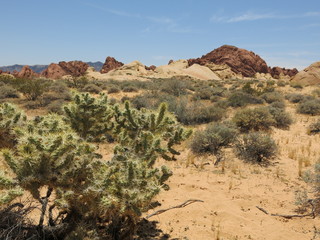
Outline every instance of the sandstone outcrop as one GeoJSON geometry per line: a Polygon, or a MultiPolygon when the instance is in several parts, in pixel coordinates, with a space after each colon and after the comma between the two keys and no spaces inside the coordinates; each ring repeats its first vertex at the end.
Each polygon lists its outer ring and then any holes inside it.
{"type": "Polygon", "coordinates": [[[15,72],[13,75],[17,78],[26,78],[30,79],[32,78],[39,77],[39,74],[35,72],[27,65],[23,66],[23,67],[20,72],[15,72]]]}
{"type": "Polygon", "coordinates": [[[145,66],[145,69],[149,71],[153,71],[157,68],[156,67],[155,65],[150,65],[152,66],[147,67],[149,66],[145,66]]]}
{"type": "Polygon", "coordinates": [[[254,77],[257,72],[262,73],[268,73],[269,69],[265,61],[261,57],[250,51],[232,46],[228,45],[224,45],[199,58],[195,59],[189,59],[188,62],[190,66],[196,63],[201,65],[205,65],[208,63],[213,63],[219,65],[225,64],[229,66],[233,72],[237,74],[241,74],[245,77],[254,77]]]}
{"type": "Polygon", "coordinates": [[[62,61],[57,64],[53,63],[49,65],[47,69],[44,70],[41,74],[41,76],[48,78],[54,79],[58,79],[61,78],[66,75],[70,75],[76,77],[77,77],[81,76],[85,74],[89,66],[88,64],[80,61],[72,61],[68,62],[62,61]]]}
{"type": "Polygon", "coordinates": [[[105,63],[104,63],[100,72],[102,73],[106,73],[110,72],[110,71],[118,68],[123,66],[124,65],[123,63],[116,60],[115,58],[108,56],[105,61],[105,63]]]}
{"type": "Polygon", "coordinates": [[[299,84],[308,85],[313,85],[320,84],[320,62],[315,62],[308,67],[298,73],[293,77],[292,82],[301,83],[299,84]]]}
{"type": "Polygon", "coordinates": [[[227,64],[218,65],[213,63],[208,63],[204,65],[207,67],[217,75],[221,79],[243,79],[242,74],[237,74],[233,71],[232,70],[227,64]]]}
{"type": "Polygon", "coordinates": [[[272,76],[272,77],[277,79],[281,79],[285,76],[289,76],[290,78],[294,76],[299,72],[296,68],[290,69],[283,68],[277,67],[272,67],[274,68],[269,68],[269,72],[272,76]]]}

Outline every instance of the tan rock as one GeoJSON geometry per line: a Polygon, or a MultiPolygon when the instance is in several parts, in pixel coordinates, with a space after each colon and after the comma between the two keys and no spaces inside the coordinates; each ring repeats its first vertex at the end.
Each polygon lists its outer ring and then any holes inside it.
{"type": "Polygon", "coordinates": [[[313,85],[320,84],[320,61],[312,64],[308,67],[296,74],[292,80],[292,82],[301,83],[299,84],[308,85],[313,85]]]}
{"type": "Polygon", "coordinates": [[[236,73],[232,71],[232,69],[226,64],[222,64],[220,65],[212,63],[206,63],[205,66],[207,67],[215,73],[221,79],[242,79],[243,77],[241,73],[239,74],[236,73]]]}

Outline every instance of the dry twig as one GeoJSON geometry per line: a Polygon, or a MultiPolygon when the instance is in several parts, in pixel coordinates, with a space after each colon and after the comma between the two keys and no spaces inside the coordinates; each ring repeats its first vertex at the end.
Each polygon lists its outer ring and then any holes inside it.
{"type": "Polygon", "coordinates": [[[171,207],[164,209],[159,210],[153,213],[146,216],[145,218],[148,219],[153,216],[158,215],[169,210],[177,208],[181,208],[186,207],[186,206],[196,202],[205,202],[202,200],[194,199],[190,199],[186,201],[181,204],[171,207]]]}

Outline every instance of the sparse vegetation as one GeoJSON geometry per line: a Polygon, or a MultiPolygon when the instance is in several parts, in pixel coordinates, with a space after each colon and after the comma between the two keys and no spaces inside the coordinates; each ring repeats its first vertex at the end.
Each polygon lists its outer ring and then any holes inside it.
{"type": "Polygon", "coordinates": [[[276,144],[272,138],[268,135],[259,133],[260,132],[251,132],[253,133],[246,134],[241,137],[238,141],[235,146],[235,151],[236,153],[241,159],[255,163],[260,163],[268,160],[274,157],[276,157],[275,156],[277,152],[277,148],[276,144]]]}
{"type": "Polygon", "coordinates": [[[320,119],[318,119],[318,120],[311,124],[309,126],[307,130],[307,133],[310,135],[316,134],[320,133],[320,119]]]}
{"type": "Polygon", "coordinates": [[[306,100],[300,103],[297,108],[297,112],[302,114],[306,114],[314,116],[315,115],[319,115],[320,113],[320,100],[318,99],[314,99],[312,100],[306,100]]]}
{"type": "Polygon", "coordinates": [[[252,130],[256,131],[263,130],[265,131],[270,129],[275,123],[275,121],[270,113],[267,108],[263,107],[258,107],[260,108],[247,108],[240,110],[236,112],[233,118],[233,122],[234,122],[241,132],[247,132],[252,130]]]}

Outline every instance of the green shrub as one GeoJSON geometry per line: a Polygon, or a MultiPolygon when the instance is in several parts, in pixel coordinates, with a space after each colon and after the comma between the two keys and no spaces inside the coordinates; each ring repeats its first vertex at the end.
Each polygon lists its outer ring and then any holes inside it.
{"type": "Polygon", "coordinates": [[[281,87],[285,87],[287,84],[287,82],[283,80],[278,80],[277,82],[277,86],[281,87]]]}
{"type": "Polygon", "coordinates": [[[98,94],[103,91],[103,89],[96,85],[92,83],[88,83],[90,84],[86,84],[82,89],[83,92],[86,92],[98,94]]]}
{"type": "Polygon", "coordinates": [[[62,115],[64,113],[63,109],[63,105],[65,105],[65,101],[61,99],[57,100],[55,100],[51,102],[47,105],[47,109],[49,113],[56,113],[62,115]]]}
{"type": "Polygon", "coordinates": [[[185,80],[176,78],[172,78],[170,79],[161,79],[157,80],[157,83],[160,85],[158,89],[161,89],[161,91],[171,95],[177,96],[185,95],[189,86],[189,82],[185,80]]]}
{"type": "Polygon", "coordinates": [[[173,110],[173,111],[176,115],[178,120],[182,123],[187,125],[198,124],[207,123],[215,121],[219,121],[222,120],[226,113],[225,109],[212,105],[206,106],[197,101],[192,103],[188,103],[186,100],[181,100],[177,102],[176,101],[176,105],[173,110]]]}
{"type": "Polygon", "coordinates": [[[290,82],[290,86],[293,88],[298,89],[303,89],[303,85],[299,83],[294,82],[290,82]]]}
{"type": "Polygon", "coordinates": [[[110,87],[108,89],[108,94],[114,93],[118,93],[122,90],[118,87],[114,86],[110,87]]]}
{"type": "Polygon", "coordinates": [[[293,93],[286,95],[285,98],[292,103],[297,103],[302,102],[305,98],[306,96],[301,94],[293,93]]]}
{"type": "Polygon", "coordinates": [[[205,89],[200,89],[196,91],[194,96],[193,97],[194,100],[201,100],[199,99],[205,100],[209,100],[211,98],[212,94],[212,92],[210,88],[203,88],[205,89]]]}
{"type": "Polygon", "coordinates": [[[199,130],[195,133],[191,143],[191,149],[193,153],[200,154],[207,153],[216,155],[220,152],[223,147],[229,146],[236,140],[237,130],[226,125],[222,123],[216,123],[207,126],[204,130],[199,130]]]}
{"type": "Polygon", "coordinates": [[[268,92],[261,95],[261,98],[265,100],[267,103],[280,102],[284,100],[284,99],[281,93],[275,91],[273,92],[268,92]]]}
{"type": "Polygon", "coordinates": [[[17,90],[16,89],[9,85],[3,84],[2,86],[0,83],[0,99],[11,98],[19,98],[19,94],[17,90]]]}
{"type": "Polygon", "coordinates": [[[276,102],[272,102],[269,106],[274,108],[285,109],[286,106],[284,101],[274,101],[276,102]]]}
{"type": "Polygon", "coordinates": [[[309,125],[309,127],[307,129],[307,133],[310,135],[316,134],[320,133],[320,119],[317,120],[317,121],[309,125]]]}
{"type": "Polygon", "coordinates": [[[236,112],[233,118],[233,121],[240,130],[242,132],[247,132],[251,130],[257,131],[262,130],[268,130],[274,125],[275,121],[270,113],[267,108],[263,107],[258,107],[260,108],[252,108],[254,109],[249,108],[243,109],[236,112]]]}
{"type": "Polygon", "coordinates": [[[50,104],[55,101],[63,102],[64,101],[70,101],[72,97],[72,96],[68,87],[67,89],[67,86],[61,83],[57,84],[57,82],[49,87],[48,91],[43,94],[41,98],[41,102],[42,106],[46,106],[50,104]]]}
{"type": "Polygon", "coordinates": [[[284,111],[284,109],[272,107],[268,107],[269,111],[273,117],[273,118],[275,121],[274,126],[278,128],[285,129],[289,129],[290,126],[293,122],[292,117],[288,113],[284,111]]]}
{"type": "Polygon", "coordinates": [[[261,98],[250,95],[250,94],[239,91],[232,93],[228,98],[229,106],[234,107],[241,107],[245,106],[249,104],[262,104],[265,102],[261,98]]]}
{"type": "Polygon", "coordinates": [[[318,99],[314,99],[312,100],[306,100],[300,103],[297,108],[297,112],[302,114],[315,115],[319,115],[320,113],[320,100],[318,99]]]}
{"type": "Polygon", "coordinates": [[[67,86],[71,88],[74,88],[81,89],[86,85],[89,83],[89,79],[85,76],[81,76],[77,77],[73,76],[69,78],[66,81],[67,86]]]}
{"type": "Polygon", "coordinates": [[[262,134],[258,132],[254,132],[247,134],[243,135],[241,139],[238,140],[235,146],[235,151],[238,157],[247,161],[260,163],[261,162],[272,158],[276,156],[277,151],[277,147],[274,141],[270,136],[262,134]]]}
{"type": "Polygon", "coordinates": [[[125,92],[138,92],[139,91],[136,87],[132,86],[127,86],[123,88],[122,91],[125,92]]]}
{"type": "Polygon", "coordinates": [[[49,89],[50,81],[42,79],[25,79],[21,80],[23,83],[18,86],[18,90],[29,100],[34,101],[38,99],[41,96],[49,89]]]}

